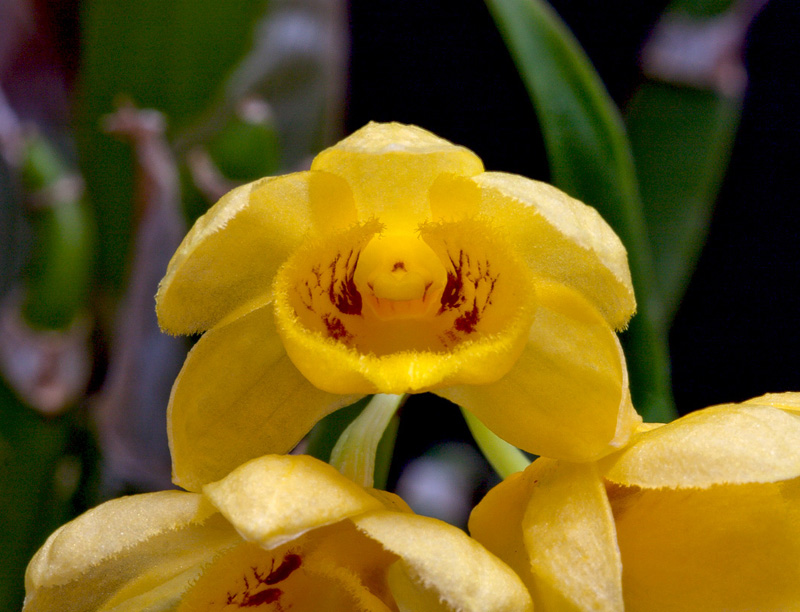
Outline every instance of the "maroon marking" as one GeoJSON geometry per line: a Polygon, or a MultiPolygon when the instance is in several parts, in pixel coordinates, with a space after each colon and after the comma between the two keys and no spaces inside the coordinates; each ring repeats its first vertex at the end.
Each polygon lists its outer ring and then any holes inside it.
{"type": "Polygon", "coordinates": [[[317,282],[317,286],[321,286],[322,284],[322,272],[321,272],[319,264],[313,266],[311,270],[312,273],[315,277],[317,282]]]}
{"type": "MultiPolygon", "coordinates": [[[[495,288],[495,286],[499,278],[499,274],[498,276],[492,278],[489,290],[487,294],[486,300],[481,312],[484,312],[489,305],[492,304],[491,296],[495,288]]],[[[488,272],[488,266],[487,268],[487,274],[488,272]]]]}
{"type": "Polygon", "coordinates": [[[307,302],[300,290],[296,291],[301,302],[309,311],[314,312],[313,304],[314,298],[313,293],[308,281],[303,282],[306,289],[307,297],[308,301],[307,302]]]}
{"type": "Polygon", "coordinates": [[[328,289],[328,296],[331,303],[343,314],[360,315],[362,310],[362,297],[353,279],[360,255],[351,250],[344,263],[344,277],[341,281],[337,279],[337,269],[342,253],[338,253],[330,265],[331,273],[331,280],[328,289]]]}
{"type": "Polygon", "coordinates": [[[259,573],[257,565],[250,568],[257,583],[252,588],[246,575],[242,577],[245,587],[243,594],[227,592],[226,605],[236,605],[240,608],[249,607],[256,607],[266,604],[277,603],[279,611],[283,610],[279,601],[284,592],[278,588],[269,588],[253,593],[260,585],[274,585],[285,580],[302,565],[302,559],[300,555],[290,553],[286,555],[280,565],[275,569],[275,560],[273,559],[268,573],[259,573]]]}
{"type": "Polygon", "coordinates": [[[441,306],[438,315],[447,310],[458,308],[464,302],[463,289],[464,250],[459,251],[459,260],[457,264],[451,255],[449,258],[453,266],[453,270],[447,272],[447,282],[442,294],[441,301],[441,306]]]}
{"type": "Polygon", "coordinates": [[[405,271],[406,269],[405,265],[403,261],[398,261],[394,263],[392,270],[393,272],[398,270],[402,270],[405,271]]]}
{"type": "Polygon", "coordinates": [[[352,338],[352,336],[348,331],[342,320],[332,315],[326,314],[322,316],[322,320],[327,329],[329,337],[330,337],[336,340],[342,340],[340,339],[348,340],[352,338]]]}
{"type": "Polygon", "coordinates": [[[243,598],[242,602],[237,605],[241,608],[246,607],[256,607],[265,604],[273,603],[279,600],[283,593],[279,588],[269,588],[251,595],[247,594],[243,598]]]}
{"type": "Polygon", "coordinates": [[[300,555],[294,554],[287,554],[281,564],[277,569],[273,569],[274,565],[274,559],[270,573],[263,581],[264,584],[273,585],[284,580],[302,565],[302,560],[300,555]]]}
{"type": "Polygon", "coordinates": [[[454,326],[456,330],[469,334],[474,332],[482,314],[480,313],[476,303],[473,303],[473,308],[465,312],[454,321],[454,326]]]}

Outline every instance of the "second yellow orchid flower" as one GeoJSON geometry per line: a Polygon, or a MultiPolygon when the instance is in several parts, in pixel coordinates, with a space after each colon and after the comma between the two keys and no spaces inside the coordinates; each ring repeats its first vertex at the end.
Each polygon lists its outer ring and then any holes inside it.
{"type": "Polygon", "coordinates": [[[472,535],[515,569],[529,587],[537,612],[587,611],[606,612],[694,612],[800,609],[800,393],[771,394],[742,403],[717,406],[692,413],[665,426],[645,424],[624,449],[595,463],[578,464],[541,458],[490,491],[473,511],[469,524],[472,535]]]}
{"type": "Polygon", "coordinates": [[[264,179],[231,191],[195,224],[173,257],[156,299],[159,322],[168,333],[206,332],[192,350],[174,386],[169,409],[169,427],[175,482],[194,491],[243,462],[267,452],[287,452],[326,414],[367,394],[433,392],[462,405],[506,441],[533,453],[579,461],[597,459],[625,442],[639,418],[630,404],[624,358],[614,331],[625,326],[636,307],[624,247],[596,211],[550,186],[515,175],[485,171],[478,156],[417,127],[394,124],[370,124],[316,157],[310,171],[264,179]]]}
{"type": "Polygon", "coordinates": [[[25,612],[204,612],[255,608],[280,612],[310,610],[384,612],[412,611],[419,612],[531,612],[530,596],[515,573],[460,530],[435,519],[414,515],[396,495],[359,487],[326,464],[306,456],[264,456],[243,465],[222,480],[205,486],[202,495],[172,490],[111,500],[58,529],[31,560],[26,576],[25,612]]]}

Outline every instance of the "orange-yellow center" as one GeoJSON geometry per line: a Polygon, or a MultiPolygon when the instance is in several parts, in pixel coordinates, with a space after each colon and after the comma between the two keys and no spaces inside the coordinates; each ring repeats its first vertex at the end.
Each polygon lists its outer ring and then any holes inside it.
{"type": "Polygon", "coordinates": [[[375,236],[361,252],[354,274],[355,286],[374,315],[380,320],[407,319],[431,316],[438,304],[447,281],[447,273],[436,253],[420,237],[404,234],[375,236]]]}

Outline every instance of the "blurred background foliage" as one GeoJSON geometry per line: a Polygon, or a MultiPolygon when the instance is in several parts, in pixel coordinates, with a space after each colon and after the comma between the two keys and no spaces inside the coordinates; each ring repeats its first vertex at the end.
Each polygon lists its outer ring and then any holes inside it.
{"type": "MultiPolygon", "coordinates": [[[[169,390],[187,349],[185,342],[158,333],[152,298],[169,258],[190,223],[231,186],[269,174],[303,169],[316,152],[370,120],[415,123],[479,153],[488,169],[509,171],[552,182],[601,210],[628,246],[640,310],[624,337],[635,404],[650,420],[666,420],[708,404],[800,387],[793,357],[800,345],[796,322],[798,273],[797,215],[788,206],[797,120],[797,45],[791,43],[799,11],[787,0],[684,0],[640,2],[572,0],[427,0],[351,2],[340,0],[241,0],[233,5],[209,0],[70,0],[0,0],[0,509],[0,610],[17,610],[22,602],[24,568],[30,556],[56,526],[112,495],[170,487],[164,416],[169,390]]],[[[463,526],[471,505],[496,479],[474,446],[459,410],[432,396],[413,396],[401,410],[394,462],[383,471],[389,485],[419,510],[463,526]]],[[[359,410],[334,414],[309,441],[317,455],[329,454],[333,438],[359,410]]]]}

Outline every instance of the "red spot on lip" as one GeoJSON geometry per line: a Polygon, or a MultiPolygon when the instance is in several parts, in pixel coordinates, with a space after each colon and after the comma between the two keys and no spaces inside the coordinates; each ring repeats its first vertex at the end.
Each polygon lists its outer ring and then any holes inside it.
{"type": "Polygon", "coordinates": [[[301,566],[302,560],[300,555],[290,553],[285,555],[280,565],[276,568],[273,560],[269,572],[260,573],[257,567],[250,567],[257,584],[252,586],[245,575],[243,579],[245,590],[241,595],[228,593],[226,605],[235,605],[240,608],[249,607],[257,607],[263,604],[277,603],[278,610],[283,610],[279,601],[283,593],[282,589],[270,587],[288,578],[291,574],[301,566]],[[269,585],[269,588],[255,592],[261,585],[269,585]]]}
{"type": "Polygon", "coordinates": [[[454,321],[454,326],[456,330],[466,333],[473,333],[475,330],[480,319],[480,313],[476,303],[471,310],[465,312],[454,321]]]}
{"type": "Polygon", "coordinates": [[[273,585],[286,579],[292,573],[302,565],[302,560],[300,556],[296,554],[287,554],[279,567],[271,571],[269,575],[263,580],[264,584],[273,585]]]}
{"type": "Polygon", "coordinates": [[[404,262],[400,261],[394,263],[392,270],[393,272],[398,270],[402,270],[405,271],[406,269],[404,262]]]}
{"type": "Polygon", "coordinates": [[[270,588],[246,597],[239,605],[240,608],[245,607],[256,607],[265,604],[273,603],[279,600],[283,593],[279,588],[270,588]]]}
{"type": "Polygon", "coordinates": [[[347,329],[343,322],[339,318],[326,314],[321,318],[326,327],[329,337],[338,340],[344,339],[346,340],[351,338],[352,336],[347,329]]]}
{"type": "Polygon", "coordinates": [[[447,281],[441,297],[441,307],[439,311],[440,314],[446,310],[457,308],[463,303],[463,278],[464,254],[463,250],[459,252],[458,264],[450,256],[450,260],[453,266],[453,270],[447,272],[447,281]]]}
{"type": "Polygon", "coordinates": [[[342,256],[339,252],[330,264],[331,272],[331,281],[328,290],[329,301],[343,314],[360,315],[362,310],[362,297],[353,279],[361,252],[350,251],[344,263],[344,278],[340,279],[337,276],[337,269],[342,256]]]}

